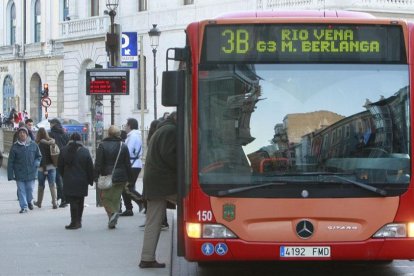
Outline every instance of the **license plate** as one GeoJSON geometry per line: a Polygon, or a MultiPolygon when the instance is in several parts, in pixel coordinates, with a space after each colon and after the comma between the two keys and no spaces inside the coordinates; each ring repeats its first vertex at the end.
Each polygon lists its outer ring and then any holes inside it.
{"type": "Polygon", "coordinates": [[[324,247],[310,246],[281,246],[280,249],[280,257],[286,258],[293,257],[297,258],[304,257],[321,257],[325,258],[331,256],[331,251],[329,246],[324,247]]]}

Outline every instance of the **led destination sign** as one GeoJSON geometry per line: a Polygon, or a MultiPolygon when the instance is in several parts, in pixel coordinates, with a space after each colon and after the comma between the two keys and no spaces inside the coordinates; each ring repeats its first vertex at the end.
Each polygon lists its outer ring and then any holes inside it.
{"type": "Polygon", "coordinates": [[[98,94],[103,95],[129,95],[129,70],[111,69],[88,69],[86,73],[86,95],[94,95],[98,94]]]}
{"type": "Polygon", "coordinates": [[[206,27],[203,45],[202,62],[240,62],[265,63],[284,62],[288,63],[309,62],[344,62],[349,63],[353,62],[384,63],[407,63],[404,47],[404,41],[401,27],[396,25],[351,25],[325,24],[311,25],[295,24],[291,25],[261,24],[251,24],[249,25],[212,25],[206,27]]]}

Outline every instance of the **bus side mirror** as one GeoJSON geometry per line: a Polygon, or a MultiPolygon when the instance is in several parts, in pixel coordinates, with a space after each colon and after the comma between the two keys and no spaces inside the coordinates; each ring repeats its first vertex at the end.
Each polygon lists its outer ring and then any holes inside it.
{"type": "Polygon", "coordinates": [[[179,93],[184,93],[185,85],[185,70],[181,70],[177,71],[163,71],[162,88],[162,106],[178,106],[179,102],[179,93]]]}

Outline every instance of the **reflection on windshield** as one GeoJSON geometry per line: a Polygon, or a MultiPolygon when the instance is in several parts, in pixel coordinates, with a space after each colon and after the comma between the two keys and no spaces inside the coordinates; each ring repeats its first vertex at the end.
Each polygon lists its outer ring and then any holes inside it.
{"type": "Polygon", "coordinates": [[[353,174],[356,180],[372,184],[403,183],[407,184],[409,180],[409,121],[408,70],[406,65],[302,65],[237,64],[230,65],[200,66],[199,111],[199,157],[200,181],[203,185],[203,177],[217,173],[228,175],[230,180],[232,175],[254,181],[254,176],[273,175],[297,175],[316,172],[349,173],[353,174]]]}

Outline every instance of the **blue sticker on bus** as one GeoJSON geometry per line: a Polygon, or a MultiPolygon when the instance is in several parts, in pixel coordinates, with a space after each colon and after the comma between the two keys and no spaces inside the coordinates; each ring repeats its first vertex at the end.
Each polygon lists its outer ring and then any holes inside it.
{"type": "Polygon", "coordinates": [[[209,256],[213,254],[214,252],[214,248],[213,244],[209,243],[204,243],[201,248],[203,254],[207,256],[209,256]]]}
{"type": "Polygon", "coordinates": [[[217,254],[221,256],[225,255],[226,253],[227,255],[228,249],[228,248],[226,244],[224,243],[218,243],[217,245],[216,243],[215,250],[216,254],[217,254]]]}

